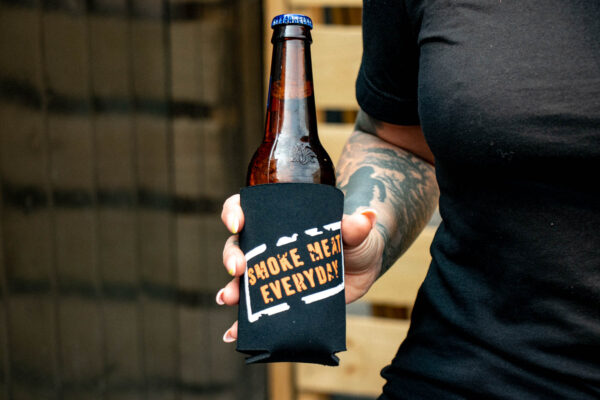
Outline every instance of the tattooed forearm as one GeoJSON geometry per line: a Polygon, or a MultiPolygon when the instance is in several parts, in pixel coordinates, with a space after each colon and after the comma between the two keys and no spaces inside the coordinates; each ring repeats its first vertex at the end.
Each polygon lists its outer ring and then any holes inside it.
{"type": "Polygon", "coordinates": [[[347,143],[338,166],[338,186],[345,194],[345,214],[351,214],[361,209],[372,208],[376,210],[378,215],[376,228],[382,236],[385,242],[381,271],[382,275],[411,244],[429,220],[437,204],[438,192],[433,166],[417,156],[377,137],[377,130],[383,126],[362,112],[358,114],[356,130],[347,143]]]}

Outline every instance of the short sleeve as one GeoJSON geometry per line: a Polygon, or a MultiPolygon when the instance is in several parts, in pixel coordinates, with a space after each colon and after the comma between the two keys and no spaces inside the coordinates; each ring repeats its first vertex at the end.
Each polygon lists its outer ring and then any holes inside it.
{"type": "Polygon", "coordinates": [[[382,121],[400,125],[420,125],[417,105],[418,49],[414,35],[405,9],[404,2],[399,0],[364,0],[362,25],[363,33],[363,52],[361,65],[356,84],[356,96],[361,109],[371,116],[382,121]]]}

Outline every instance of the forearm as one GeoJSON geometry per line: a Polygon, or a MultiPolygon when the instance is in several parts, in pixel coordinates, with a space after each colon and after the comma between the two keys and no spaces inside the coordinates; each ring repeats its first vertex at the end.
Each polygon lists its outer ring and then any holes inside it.
{"type": "Polygon", "coordinates": [[[435,177],[434,166],[416,155],[378,137],[374,120],[365,119],[364,113],[357,121],[357,127],[346,145],[339,163],[337,174],[338,187],[345,193],[345,214],[352,214],[358,210],[368,208],[375,209],[377,213],[377,223],[376,228],[383,238],[385,245],[382,261],[382,275],[410,245],[428,222],[437,205],[439,193],[435,177]]]}

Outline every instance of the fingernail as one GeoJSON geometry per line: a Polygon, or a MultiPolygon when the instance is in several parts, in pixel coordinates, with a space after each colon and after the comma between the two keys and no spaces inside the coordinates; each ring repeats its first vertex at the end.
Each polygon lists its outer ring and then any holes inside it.
{"type": "Polygon", "coordinates": [[[216,295],[216,303],[219,305],[224,305],[225,303],[223,299],[223,294],[225,289],[223,288],[221,289],[220,289],[216,295]]]}
{"type": "Polygon", "coordinates": [[[227,330],[223,336],[223,341],[226,343],[231,343],[235,341],[236,339],[232,336],[231,335],[230,330],[227,330]]]}
{"type": "Polygon", "coordinates": [[[233,234],[237,234],[238,233],[239,225],[239,221],[237,217],[233,217],[233,221],[231,223],[230,229],[233,234]]]}
{"type": "Polygon", "coordinates": [[[368,218],[373,226],[374,222],[375,223],[377,216],[377,211],[374,209],[369,208],[362,211],[361,210],[361,214],[368,218]]]}
{"type": "Polygon", "coordinates": [[[234,257],[231,257],[228,261],[227,266],[227,270],[228,272],[231,276],[235,276],[236,268],[236,261],[234,257]]]}

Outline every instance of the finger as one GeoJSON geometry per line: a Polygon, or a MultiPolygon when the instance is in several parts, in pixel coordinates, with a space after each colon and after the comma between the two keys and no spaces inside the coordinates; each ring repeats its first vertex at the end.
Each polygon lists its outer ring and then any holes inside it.
{"type": "Polygon", "coordinates": [[[228,238],[225,244],[223,251],[223,263],[226,268],[228,272],[231,276],[238,276],[244,273],[246,263],[245,258],[243,253],[239,247],[239,239],[238,235],[233,235],[228,238]]]}
{"type": "Polygon", "coordinates": [[[239,301],[239,278],[236,277],[231,281],[223,288],[219,290],[216,296],[216,300],[217,304],[222,305],[229,305],[229,306],[237,304],[239,301]]]}
{"type": "Polygon", "coordinates": [[[237,340],[238,334],[238,322],[236,321],[225,333],[223,337],[223,341],[227,343],[231,343],[237,340]]]}
{"type": "Polygon", "coordinates": [[[357,246],[365,240],[375,225],[377,215],[375,210],[371,209],[367,209],[357,213],[344,216],[342,222],[342,236],[344,244],[351,247],[357,246]]]}
{"type": "Polygon", "coordinates": [[[240,203],[240,194],[235,194],[226,200],[223,205],[223,209],[221,214],[221,218],[223,222],[230,232],[237,234],[243,228],[244,222],[244,215],[240,203]]]}

